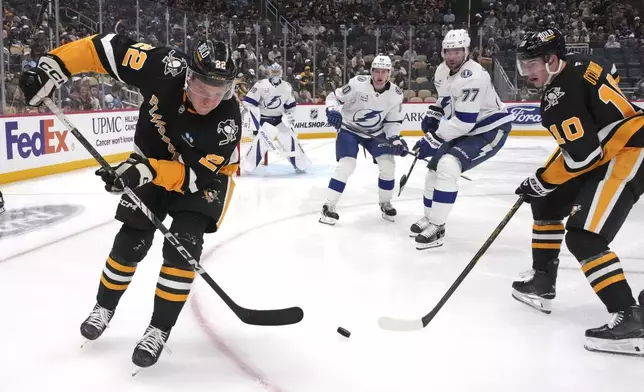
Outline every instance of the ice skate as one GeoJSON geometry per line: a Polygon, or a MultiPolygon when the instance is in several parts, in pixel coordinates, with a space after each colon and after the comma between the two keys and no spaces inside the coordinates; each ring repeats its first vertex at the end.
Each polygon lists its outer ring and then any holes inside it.
{"type": "Polygon", "coordinates": [[[419,220],[410,226],[410,237],[415,237],[418,235],[430,225],[429,221],[427,217],[424,217],[419,220]]]}
{"type": "Polygon", "coordinates": [[[108,326],[111,319],[113,317],[114,311],[102,307],[97,303],[90,314],[80,326],[80,331],[82,336],[87,339],[81,347],[84,346],[87,341],[93,341],[100,337],[108,326]]]}
{"type": "Polygon", "coordinates": [[[513,289],[512,296],[517,300],[531,307],[547,314],[550,314],[552,310],[552,301],[556,295],[556,279],[559,260],[549,262],[548,271],[539,271],[531,270],[521,275],[519,279],[512,284],[513,289]]]}
{"type": "Polygon", "coordinates": [[[443,245],[443,240],[445,236],[445,225],[438,225],[430,223],[421,233],[417,235],[415,239],[416,245],[416,249],[421,250],[432,248],[439,247],[443,245]]]}
{"type": "Polygon", "coordinates": [[[613,314],[607,324],[597,328],[589,329],[585,332],[586,339],[584,347],[589,351],[604,352],[616,354],[638,356],[644,356],[644,309],[639,305],[633,305],[627,309],[613,314]]]}
{"type": "Polygon", "coordinates": [[[165,331],[149,325],[146,330],[143,336],[136,346],[132,356],[132,361],[135,366],[132,376],[137,374],[141,368],[146,368],[156,364],[163,350],[170,351],[165,345],[171,330],[165,331]]]}
{"type": "Polygon", "coordinates": [[[393,222],[395,221],[395,217],[397,213],[396,209],[392,206],[391,202],[383,202],[381,203],[380,204],[380,208],[382,213],[382,217],[386,220],[393,222]]]}
{"type": "Polygon", "coordinates": [[[322,223],[330,225],[334,225],[337,221],[339,218],[339,216],[336,211],[334,206],[327,203],[325,204],[324,204],[319,222],[322,223]]]}

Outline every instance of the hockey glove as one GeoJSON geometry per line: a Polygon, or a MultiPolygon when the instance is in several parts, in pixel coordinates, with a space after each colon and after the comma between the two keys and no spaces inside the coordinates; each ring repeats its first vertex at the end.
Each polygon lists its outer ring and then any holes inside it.
{"type": "Polygon", "coordinates": [[[527,178],[522,182],[520,186],[516,189],[515,194],[524,196],[524,202],[530,203],[534,199],[536,199],[544,197],[554,190],[556,189],[556,185],[553,185],[546,182],[541,178],[541,174],[543,171],[542,167],[534,175],[527,178]]]}
{"type": "Polygon", "coordinates": [[[327,108],[326,111],[327,119],[329,124],[338,130],[340,129],[342,122],[342,118],[343,120],[342,114],[337,109],[333,108],[327,108]]]}
{"type": "Polygon", "coordinates": [[[388,140],[392,147],[391,150],[392,155],[397,155],[403,157],[407,155],[409,151],[408,148],[406,141],[399,136],[392,136],[392,137],[388,139],[388,140]]]}
{"type": "Polygon", "coordinates": [[[430,157],[433,157],[438,149],[443,143],[442,139],[437,136],[432,132],[428,132],[427,134],[416,143],[413,149],[417,154],[418,159],[422,159],[430,157]]]}
{"type": "Polygon", "coordinates": [[[157,174],[155,170],[150,164],[148,160],[133,152],[128,159],[114,168],[117,176],[116,178],[102,168],[99,169],[94,173],[101,178],[105,184],[105,189],[109,192],[115,194],[122,194],[125,186],[134,189],[148,183],[153,181],[157,174]]]}
{"type": "Polygon", "coordinates": [[[421,128],[425,134],[426,133],[437,130],[441,119],[443,117],[444,113],[443,109],[439,106],[435,105],[430,105],[421,124],[421,128]]]}
{"type": "Polygon", "coordinates": [[[64,64],[54,56],[50,55],[45,55],[40,58],[36,68],[26,71],[21,76],[19,82],[19,86],[23,93],[27,104],[33,106],[39,106],[45,97],[50,97],[52,93],[66,82],[71,75],[64,66],[64,64]]]}

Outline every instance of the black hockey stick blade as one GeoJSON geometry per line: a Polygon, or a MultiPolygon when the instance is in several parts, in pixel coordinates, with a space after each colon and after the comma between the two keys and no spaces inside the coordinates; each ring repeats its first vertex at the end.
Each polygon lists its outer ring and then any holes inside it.
{"type": "Polygon", "coordinates": [[[381,317],[378,321],[379,326],[383,329],[395,331],[407,331],[420,330],[426,327],[436,315],[474,267],[517,211],[524,202],[524,196],[521,195],[479,250],[473,258],[440,300],[436,306],[427,314],[419,319],[400,319],[388,317],[381,317]]]}
{"type": "Polygon", "coordinates": [[[300,322],[304,316],[303,310],[298,307],[294,307],[282,309],[270,310],[254,310],[242,308],[241,307],[235,311],[240,320],[247,324],[265,326],[279,326],[295,324],[300,322]]]}
{"type": "MultiPolygon", "coordinates": [[[[164,236],[168,242],[174,246],[177,251],[195,270],[222,299],[241,321],[248,324],[266,326],[288,325],[297,323],[303,319],[303,310],[296,307],[292,308],[271,310],[253,310],[244,308],[235,303],[183,246],[179,241],[138,197],[130,188],[125,186],[125,192],[139,209],[164,236]]],[[[102,167],[109,173],[116,177],[114,170],[98,151],[94,147],[80,132],[61,110],[56,106],[50,98],[45,98],[43,102],[59,119],[102,167]]]]}

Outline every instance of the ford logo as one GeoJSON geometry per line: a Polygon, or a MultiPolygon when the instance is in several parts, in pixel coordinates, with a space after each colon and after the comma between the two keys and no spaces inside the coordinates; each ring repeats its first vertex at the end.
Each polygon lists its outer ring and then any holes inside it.
{"type": "Polygon", "coordinates": [[[542,119],[541,118],[540,110],[538,106],[528,105],[518,105],[510,108],[510,112],[514,115],[515,118],[512,124],[530,125],[537,124],[541,124],[542,119]]]}

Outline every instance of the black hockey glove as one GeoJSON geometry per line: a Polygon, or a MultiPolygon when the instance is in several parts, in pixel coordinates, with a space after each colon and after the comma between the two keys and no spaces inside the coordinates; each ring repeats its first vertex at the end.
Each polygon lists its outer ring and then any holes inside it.
{"type": "Polygon", "coordinates": [[[39,60],[37,67],[24,72],[19,79],[19,86],[25,97],[25,101],[28,105],[35,106],[39,106],[45,97],[50,97],[54,91],[62,86],[68,79],[71,74],[65,68],[62,62],[53,55],[43,55],[39,60]]]}
{"type": "Polygon", "coordinates": [[[525,179],[517,189],[516,188],[515,194],[524,196],[524,202],[530,203],[534,199],[536,199],[544,197],[554,190],[556,189],[556,185],[550,184],[542,180],[541,175],[543,169],[538,169],[536,174],[525,179]]]}
{"type": "Polygon", "coordinates": [[[105,189],[109,192],[115,194],[121,194],[124,190],[124,186],[134,189],[148,183],[153,181],[157,174],[155,170],[150,164],[148,160],[133,152],[126,161],[113,168],[118,178],[116,178],[102,168],[99,169],[94,173],[101,178],[105,184],[105,189]]]}

